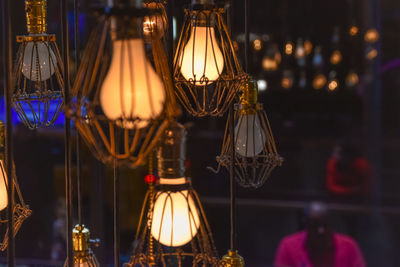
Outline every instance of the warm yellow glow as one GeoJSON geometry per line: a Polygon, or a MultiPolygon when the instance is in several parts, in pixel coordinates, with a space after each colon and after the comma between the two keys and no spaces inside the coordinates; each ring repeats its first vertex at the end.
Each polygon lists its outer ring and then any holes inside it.
{"type": "Polygon", "coordinates": [[[129,40],[117,40],[113,41],[113,54],[111,64],[101,89],[100,96],[100,101],[104,114],[111,120],[122,120],[122,127],[127,128],[131,128],[136,127],[141,128],[147,126],[148,120],[157,116],[162,112],[165,99],[165,92],[163,84],[151,65],[147,60],[143,40],[141,39],[131,39],[129,40]],[[129,122],[134,118],[139,118],[143,120],[137,123],[129,122]]]}
{"type": "MultiPolygon", "coordinates": [[[[156,200],[154,204],[154,208],[151,229],[151,233],[155,240],[166,246],[175,247],[182,246],[191,241],[193,237],[197,234],[200,222],[199,214],[193,199],[189,194],[187,190],[180,191],[174,192],[169,191],[160,193],[156,196],[156,200]]],[[[163,179],[167,182],[160,180],[160,184],[170,183],[167,181],[171,179],[163,179]]]]}
{"type": "Polygon", "coordinates": [[[352,87],[359,83],[359,78],[357,74],[353,71],[352,71],[350,72],[349,72],[346,78],[346,83],[347,87],[352,87]]]}
{"type": "Polygon", "coordinates": [[[317,74],[314,79],[313,81],[313,85],[314,89],[318,90],[323,88],[325,85],[327,81],[326,77],[324,76],[326,75],[321,74],[317,74]]]}
{"type": "Polygon", "coordinates": [[[8,181],[5,168],[4,165],[3,160],[0,160],[0,211],[5,209],[8,205],[7,181],[8,181]]]}
{"type": "Polygon", "coordinates": [[[303,43],[302,39],[301,41],[300,39],[297,43],[295,53],[296,58],[299,59],[303,58],[305,55],[305,49],[303,43]]]}
{"type": "Polygon", "coordinates": [[[239,46],[237,42],[238,41],[233,41],[233,47],[236,53],[239,49],[239,46]]]}
{"type": "Polygon", "coordinates": [[[338,86],[338,82],[335,80],[331,80],[328,85],[328,89],[331,91],[332,91],[336,90],[338,86]]]}
{"type": "Polygon", "coordinates": [[[267,71],[272,71],[277,70],[278,66],[278,62],[273,58],[266,56],[265,55],[262,61],[262,68],[267,71]]]}
{"type": "Polygon", "coordinates": [[[285,52],[287,55],[291,55],[293,52],[293,44],[291,42],[287,42],[289,43],[286,43],[285,48],[285,52]]]}
{"type": "Polygon", "coordinates": [[[35,81],[44,81],[49,79],[54,73],[56,65],[56,58],[52,50],[47,42],[28,42],[25,47],[24,54],[22,70],[23,75],[28,79],[35,81]]]}
{"type": "MultiPolygon", "coordinates": [[[[145,16],[143,19],[143,33],[145,37],[151,37],[155,32],[161,38],[164,34],[167,27],[167,20],[165,15],[163,11],[162,14],[158,15],[145,16]]],[[[150,9],[158,9],[164,11],[164,5],[161,3],[152,2],[147,4],[143,3],[143,7],[150,9]]]]}
{"type": "Polygon", "coordinates": [[[366,56],[367,58],[367,59],[371,60],[375,58],[378,54],[378,51],[376,49],[372,49],[368,51],[366,56]]]}
{"type": "Polygon", "coordinates": [[[356,26],[354,25],[350,27],[349,32],[350,35],[353,36],[357,35],[358,31],[359,33],[359,28],[356,26]]]}
{"type": "Polygon", "coordinates": [[[379,34],[377,30],[373,28],[371,29],[370,29],[366,32],[364,36],[364,40],[369,43],[375,43],[379,38],[379,34]]]}
{"type": "Polygon", "coordinates": [[[210,83],[215,82],[219,77],[223,70],[224,66],[224,59],[215,37],[214,27],[206,27],[196,26],[192,29],[190,37],[183,51],[181,64],[181,72],[186,80],[196,80],[196,85],[204,85],[207,80],[210,83]]]}
{"type": "Polygon", "coordinates": [[[308,40],[308,39],[304,41],[304,48],[306,55],[310,55],[312,51],[313,46],[310,40],[308,40]]]}
{"type": "Polygon", "coordinates": [[[282,83],[281,83],[283,88],[287,89],[291,88],[293,84],[293,80],[287,77],[285,77],[282,79],[282,83]]]}
{"type": "Polygon", "coordinates": [[[335,65],[340,63],[342,59],[342,55],[340,51],[338,50],[334,50],[331,56],[330,60],[331,64],[335,65]]]}
{"type": "Polygon", "coordinates": [[[253,47],[255,51],[260,51],[262,48],[262,41],[259,39],[255,39],[253,43],[253,47]]]}

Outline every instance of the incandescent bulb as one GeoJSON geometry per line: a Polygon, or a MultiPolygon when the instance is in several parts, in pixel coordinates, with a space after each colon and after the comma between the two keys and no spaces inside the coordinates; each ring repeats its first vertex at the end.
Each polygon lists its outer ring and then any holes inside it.
{"type": "Polygon", "coordinates": [[[148,120],[157,116],[162,112],[165,99],[165,93],[163,84],[146,57],[143,40],[139,38],[124,40],[113,40],[113,51],[111,63],[100,92],[100,103],[104,113],[109,120],[118,120],[122,119],[122,127],[127,128],[133,128],[135,127],[142,128],[147,126],[148,120]],[[130,122],[129,119],[141,118],[141,122],[130,122]]]}
{"type": "Polygon", "coordinates": [[[24,76],[28,79],[35,81],[43,81],[47,80],[54,74],[56,62],[56,58],[54,53],[48,43],[49,42],[27,42],[24,52],[23,61],[22,72],[24,76]]]}
{"type": "Polygon", "coordinates": [[[181,72],[186,80],[195,80],[197,85],[203,85],[206,83],[212,83],[216,81],[222,72],[224,67],[224,58],[218,45],[215,36],[215,32],[213,27],[194,26],[189,39],[183,51],[181,62],[181,72]]]}
{"type": "Polygon", "coordinates": [[[0,201],[0,211],[4,209],[8,206],[7,179],[7,175],[5,171],[3,160],[0,160],[0,201]]]}
{"type": "Polygon", "coordinates": [[[260,122],[256,114],[241,114],[235,128],[235,140],[236,138],[235,147],[237,153],[244,157],[253,157],[261,153],[264,147],[266,137],[264,132],[261,128],[260,122]]]}
{"type": "MultiPolygon", "coordinates": [[[[170,191],[162,192],[157,195],[154,206],[153,217],[151,228],[151,234],[157,241],[166,246],[175,247],[182,246],[190,242],[197,233],[200,222],[199,215],[194,200],[187,190],[183,190],[179,191],[170,191]]],[[[160,178],[160,184],[182,184],[186,183],[186,178],[168,179],[160,178]]]]}
{"type": "Polygon", "coordinates": [[[299,59],[303,58],[305,55],[305,50],[304,45],[302,39],[298,39],[296,47],[295,54],[296,58],[299,59]]]}

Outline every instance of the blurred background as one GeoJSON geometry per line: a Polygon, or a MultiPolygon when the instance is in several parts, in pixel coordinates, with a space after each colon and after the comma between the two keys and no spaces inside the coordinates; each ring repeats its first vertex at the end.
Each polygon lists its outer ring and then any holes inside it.
{"type": "MultiPolygon", "coordinates": [[[[255,190],[238,188],[238,249],[249,267],[272,266],[279,241],[287,235],[303,228],[302,217],[304,206],[312,200],[326,201],[331,209],[330,223],[333,229],[351,236],[357,241],[369,266],[400,266],[400,255],[396,253],[400,247],[400,198],[398,193],[400,185],[400,167],[398,154],[400,150],[400,24],[400,2],[396,0],[333,0],[326,1],[308,0],[252,0],[249,13],[250,44],[249,72],[258,82],[260,99],[268,114],[279,152],[285,159],[282,167],[277,169],[261,189],[255,190]],[[326,169],[330,160],[338,159],[339,152],[345,165],[359,157],[366,163],[357,183],[361,189],[343,193],[328,181],[335,178],[335,170],[326,169]]],[[[61,265],[65,258],[64,246],[64,170],[63,115],[54,128],[31,131],[22,125],[15,113],[15,164],[24,198],[33,211],[32,217],[27,220],[17,237],[17,255],[20,263],[32,266],[61,265]]],[[[186,114],[180,119],[188,128],[187,167],[188,173],[203,203],[220,255],[224,255],[229,246],[229,179],[226,170],[214,175],[207,167],[217,167],[215,157],[220,154],[226,118],[195,119],[186,114]]],[[[101,262],[111,264],[113,252],[112,197],[112,169],[97,162],[86,149],[82,156],[83,170],[84,220],[91,230],[92,237],[101,238],[101,246],[94,251],[101,262]]],[[[128,260],[146,188],[144,181],[146,167],[133,170],[121,168],[121,251],[124,257],[123,262],[128,260]]],[[[232,39],[240,61],[244,62],[244,0],[231,0],[230,4],[232,39]]],[[[96,1],[80,1],[79,33],[81,50],[95,20],[90,7],[103,3],[96,1]]],[[[24,0],[12,1],[13,35],[25,34],[24,0]]],[[[58,1],[48,1],[49,33],[55,33],[60,43],[60,14],[58,1]]],[[[190,2],[186,0],[175,0],[174,17],[174,36],[178,39],[184,13],[182,8],[190,2]]],[[[73,50],[73,13],[70,17],[71,45],[73,50]]],[[[2,98],[0,110],[4,119],[4,102],[2,98]]]]}

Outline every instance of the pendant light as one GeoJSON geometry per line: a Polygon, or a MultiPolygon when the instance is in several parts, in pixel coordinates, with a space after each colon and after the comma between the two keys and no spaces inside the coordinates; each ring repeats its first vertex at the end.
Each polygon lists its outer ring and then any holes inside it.
{"type": "Polygon", "coordinates": [[[162,10],[155,8],[148,9],[142,7],[142,1],[137,1],[137,7],[106,7],[95,28],[91,34],[83,54],[72,91],[73,102],[69,107],[68,115],[75,121],[76,126],[84,140],[97,158],[104,163],[111,164],[116,158],[118,165],[125,165],[136,166],[144,163],[147,156],[155,146],[162,131],[167,125],[166,117],[172,116],[176,110],[167,106],[173,104],[172,80],[167,59],[158,34],[150,35],[150,45],[154,66],[147,57],[146,48],[141,35],[143,28],[141,20],[145,16],[162,16],[162,10]]]}
{"type": "Polygon", "coordinates": [[[157,149],[158,171],[160,178],[154,186],[154,179],[147,179],[149,186],[144,202],[135,240],[135,245],[129,262],[123,265],[127,267],[140,266],[152,266],[165,265],[169,262],[174,262],[178,266],[192,266],[196,267],[215,266],[220,266],[211,231],[197,194],[192,187],[190,179],[185,176],[185,151],[186,133],[184,127],[173,120],[164,131],[157,149]]]}
{"type": "Polygon", "coordinates": [[[239,64],[228,32],[224,22],[222,10],[215,6],[213,0],[193,0],[191,7],[185,11],[185,17],[174,60],[174,77],[176,85],[176,94],[178,98],[187,111],[194,116],[204,116],[208,115],[219,116],[225,112],[235,96],[239,88],[240,82],[245,76],[239,64]]]}
{"type": "Polygon", "coordinates": [[[156,14],[152,14],[144,16],[142,24],[143,26],[143,34],[146,40],[150,42],[153,35],[159,36],[159,38],[163,37],[168,28],[167,20],[167,16],[165,8],[166,1],[160,0],[143,0],[143,7],[149,10],[149,11],[154,10],[156,14]]]}
{"type": "MultiPolygon", "coordinates": [[[[73,240],[72,240],[74,260],[74,267],[99,267],[100,265],[90,246],[92,244],[98,244],[99,241],[90,239],[90,230],[83,225],[78,224],[74,227],[73,232],[73,240]]],[[[66,260],[64,266],[64,267],[68,267],[68,260],[66,260]]]]}
{"type": "Polygon", "coordinates": [[[63,63],[56,42],[56,36],[53,34],[47,34],[47,0],[26,0],[25,5],[28,35],[17,36],[17,42],[21,44],[18,50],[14,67],[14,77],[15,87],[13,93],[12,104],[20,119],[29,129],[53,125],[61,113],[63,106],[63,93],[64,89],[63,78],[63,63]]]}
{"type": "MultiPolygon", "coordinates": [[[[240,103],[235,105],[234,147],[235,151],[234,168],[236,180],[241,186],[257,188],[263,185],[274,169],[282,164],[283,158],[278,154],[267,115],[263,108],[262,104],[258,103],[258,92],[256,80],[250,79],[242,83],[240,103]]],[[[218,165],[228,168],[231,158],[230,154],[232,143],[228,130],[230,126],[229,119],[226,126],[224,139],[221,154],[217,158],[218,165]]]]}
{"type": "Polygon", "coordinates": [[[1,231],[2,239],[0,243],[0,251],[5,251],[8,246],[8,221],[10,217],[7,213],[8,199],[9,193],[8,188],[8,184],[11,180],[14,186],[12,194],[16,193],[17,194],[11,198],[14,200],[13,211],[11,218],[13,218],[13,231],[15,236],[21,227],[23,222],[30,216],[32,212],[29,208],[25,203],[20,190],[15,172],[15,168],[13,167],[12,177],[7,177],[6,168],[4,160],[4,125],[2,121],[0,121],[0,227],[1,231]]]}

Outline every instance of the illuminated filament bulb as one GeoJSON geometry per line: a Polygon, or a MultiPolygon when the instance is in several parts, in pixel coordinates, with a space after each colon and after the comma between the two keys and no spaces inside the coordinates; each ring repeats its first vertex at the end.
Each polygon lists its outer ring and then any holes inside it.
{"type": "Polygon", "coordinates": [[[100,92],[100,103],[104,113],[109,120],[122,120],[121,126],[125,128],[142,128],[147,126],[149,120],[159,115],[163,109],[165,98],[165,92],[163,84],[161,80],[146,57],[143,39],[139,38],[131,38],[133,39],[113,40],[113,50],[111,63],[100,92]],[[138,122],[131,122],[137,118],[141,120],[138,122]]]}
{"type": "Polygon", "coordinates": [[[191,31],[190,37],[185,47],[184,47],[181,59],[181,73],[186,80],[194,80],[196,85],[203,85],[215,82],[218,79],[222,72],[224,67],[224,58],[218,44],[215,35],[214,27],[194,26],[191,31]]]}
{"type": "Polygon", "coordinates": [[[48,42],[36,41],[38,42],[27,42],[24,50],[22,70],[23,75],[28,79],[35,81],[45,81],[49,79],[54,73],[56,66],[56,59],[55,55],[50,46],[48,42]]]}
{"type": "Polygon", "coordinates": [[[8,199],[7,180],[7,176],[3,161],[4,160],[0,160],[0,211],[5,209],[8,205],[8,199]]]}
{"type": "MultiPolygon", "coordinates": [[[[151,233],[154,239],[164,245],[172,247],[177,247],[182,246],[191,241],[198,231],[200,221],[198,212],[194,200],[187,190],[183,190],[179,191],[162,191],[157,194],[154,206],[153,217],[151,228],[151,233]]],[[[172,179],[160,178],[160,185],[179,185],[187,183],[186,178],[178,178],[172,179]]]]}

